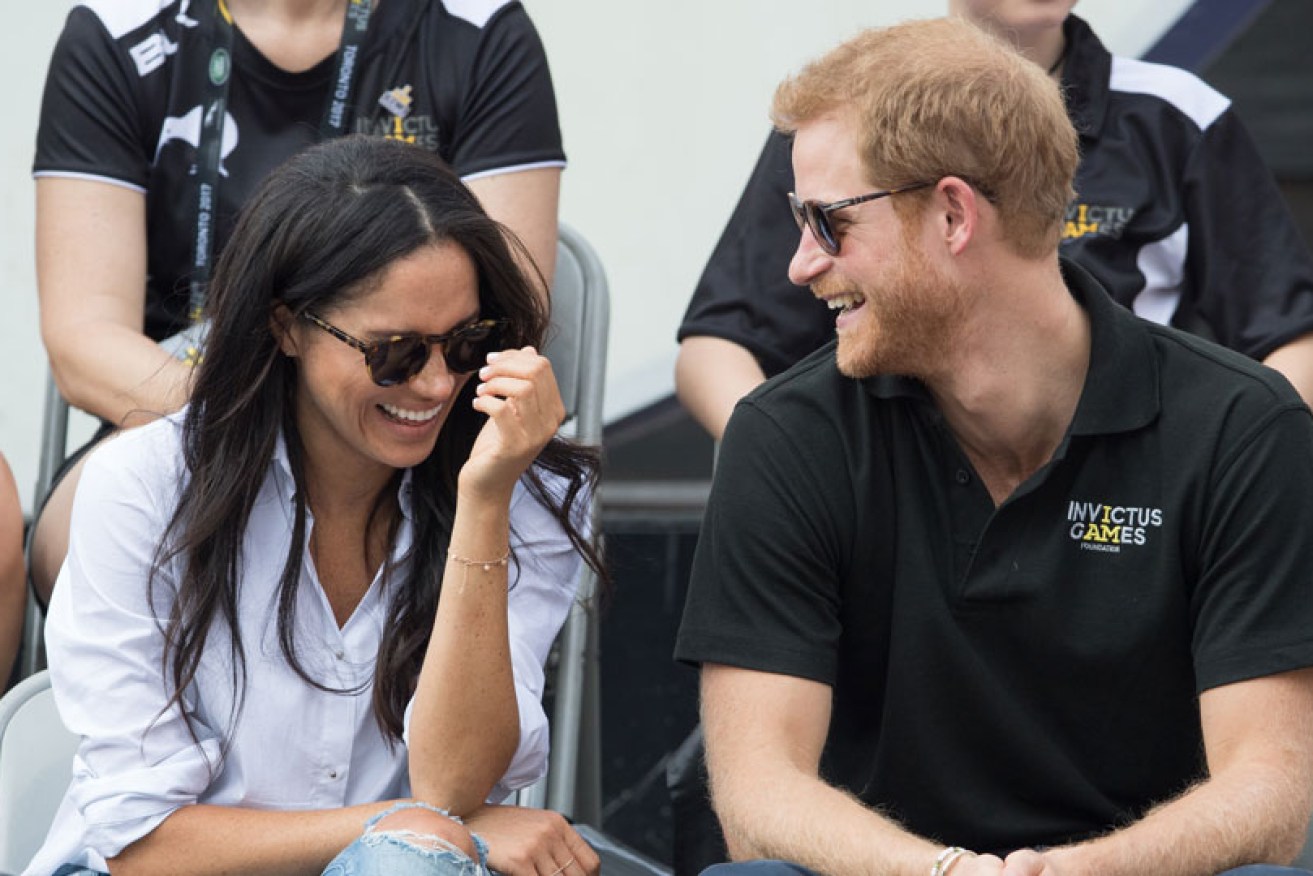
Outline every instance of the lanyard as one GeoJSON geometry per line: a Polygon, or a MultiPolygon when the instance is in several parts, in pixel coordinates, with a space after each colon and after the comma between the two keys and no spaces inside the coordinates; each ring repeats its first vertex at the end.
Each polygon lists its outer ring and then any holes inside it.
{"type": "MultiPolygon", "coordinates": [[[[198,52],[198,58],[203,61],[203,111],[197,156],[197,186],[195,232],[193,243],[188,315],[192,324],[202,320],[212,267],[215,214],[222,153],[223,132],[232,70],[233,20],[224,0],[216,0],[212,48],[208,56],[198,52]]],[[[345,135],[361,49],[366,37],[371,11],[371,0],[348,0],[340,45],[337,53],[335,69],[319,134],[320,140],[345,135]]]]}

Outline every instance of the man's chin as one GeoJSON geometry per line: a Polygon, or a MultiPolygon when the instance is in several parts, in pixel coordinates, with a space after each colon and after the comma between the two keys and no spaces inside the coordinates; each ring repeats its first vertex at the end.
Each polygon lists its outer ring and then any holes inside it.
{"type": "Polygon", "coordinates": [[[867,350],[858,348],[854,350],[854,345],[846,344],[841,338],[836,351],[836,365],[839,372],[846,377],[856,379],[862,379],[873,376],[879,373],[879,361],[867,350]]]}

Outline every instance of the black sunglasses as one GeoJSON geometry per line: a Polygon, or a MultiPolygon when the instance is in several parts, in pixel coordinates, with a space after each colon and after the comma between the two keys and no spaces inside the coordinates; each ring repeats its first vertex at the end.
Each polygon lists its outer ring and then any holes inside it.
{"type": "Polygon", "coordinates": [[[431,346],[439,345],[448,371],[460,374],[472,372],[485,364],[487,353],[495,349],[498,332],[508,321],[501,319],[482,319],[443,334],[431,335],[412,333],[394,335],[384,340],[368,342],[357,339],[312,313],[306,310],[302,316],[320,328],[363,353],[366,367],[372,380],[379,386],[389,387],[405,383],[421,372],[429,360],[431,346]]]}
{"type": "Polygon", "coordinates": [[[829,219],[830,213],[862,203],[931,186],[934,182],[924,181],[889,190],[879,191],[828,203],[824,203],[812,200],[801,201],[794,192],[788,192],[788,199],[796,223],[800,231],[810,229],[820,248],[829,255],[837,255],[840,247],[839,239],[829,219]]]}

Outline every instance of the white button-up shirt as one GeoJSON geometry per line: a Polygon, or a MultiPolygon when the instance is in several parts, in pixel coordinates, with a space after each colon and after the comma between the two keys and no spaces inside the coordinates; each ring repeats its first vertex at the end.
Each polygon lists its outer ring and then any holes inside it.
{"type": "MultiPolygon", "coordinates": [[[[146,834],[177,808],[197,803],[266,809],[323,809],[409,796],[406,746],[389,744],[377,726],[371,704],[373,672],[391,589],[403,576],[399,567],[387,585],[377,576],[350,618],[339,629],[305,544],[294,626],[298,655],[310,676],[352,694],[326,693],[305,683],[285,660],[278,643],[276,593],[292,535],[294,485],[282,443],[266,472],[244,536],[238,612],[246,658],[244,698],[236,712],[228,630],[219,618],[212,626],[196,678],[183,697],[200,742],[193,741],[177,707],[164,711],[168,690],[161,667],[163,640],[158,618],[167,618],[180,564],[165,567],[155,581],[154,611],[148,603],[147,579],[185,477],[177,415],[125,433],[97,449],[87,463],[75,498],[69,552],[51,602],[46,637],[56,703],[65,726],[83,738],[74,763],[72,781],[46,842],[25,873],[46,876],[65,862],[105,870],[105,860],[146,834]]],[[[548,732],[541,701],[546,654],[570,607],[581,562],[561,526],[521,481],[512,498],[510,518],[515,559],[509,570],[509,637],[520,720],[519,747],[489,800],[496,801],[540,778],[547,766],[548,732]]],[[[411,539],[408,472],[399,494],[402,513],[394,559],[406,555],[411,539]]],[[[544,472],[550,489],[562,486],[544,472]]]]}

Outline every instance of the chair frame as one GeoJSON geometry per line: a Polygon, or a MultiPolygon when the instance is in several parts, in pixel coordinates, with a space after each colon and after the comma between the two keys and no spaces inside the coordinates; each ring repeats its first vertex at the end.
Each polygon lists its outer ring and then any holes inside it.
{"type": "MultiPolygon", "coordinates": [[[[597,610],[597,576],[586,566],[581,574],[576,599],[558,641],[558,665],[552,726],[552,743],[544,799],[534,792],[539,786],[520,798],[525,805],[543,805],[586,824],[601,825],[600,685],[599,636],[597,610]]],[[[584,445],[602,444],[605,365],[609,327],[609,287],[601,260],[581,234],[563,223],[559,229],[557,276],[568,258],[580,269],[579,301],[571,303],[580,310],[579,334],[572,346],[576,358],[572,375],[557,371],[557,379],[571,382],[563,390],[573,417],[573,438],[584,445]]],[[[601,535],[600,501],[595,495],[591,512],[593,532],[601,535]]],[[[549,340],[544,353],[552,359],[556,338],[549,340]]],[[[566,326],[553,324],[558,331],[566,326]]]]}
{"type": "MultiPolygon", "coordinates": [[[[13,721],[23,713],[38,705],[35,700],[44,695],[53,696],[48,671],[42,670],[18,683],[0,699],[0,779],[4,780],[0,787],[0,868],[16,865],[20,871],[28,862],[13,860],[16,853],[26,857],[29,851],[35,852],[49,825],[44,822],[47,813],[52,819],[72,770],[72,761],[77,739],[61,725],[55,712],[56,727],[50,726],[39,716],[23,716],[29,722],[21,736],[15,739],[13,721]],[[24,740],[37,743],[37,751],[10,752],[8,748],[24,740]],[[44,783],[46,772],[57,771],[63,782],[56,787],[44,783]],[[31,833],[36,819],[42,820],[39,833],[31,833]]],[[[40,708],[55,708],[53,702],[40,708]]]]}

